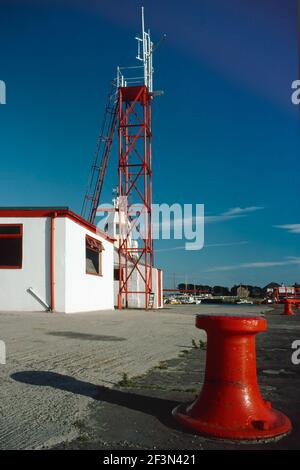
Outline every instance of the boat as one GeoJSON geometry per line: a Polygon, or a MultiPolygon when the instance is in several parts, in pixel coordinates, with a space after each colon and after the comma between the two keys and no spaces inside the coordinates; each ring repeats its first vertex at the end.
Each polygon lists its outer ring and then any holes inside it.
{"type": "Polygon", "coordinates": [[[238,305],[253,305],[253,301],[246,299],[241,299],[235,303],[238,305]]]}

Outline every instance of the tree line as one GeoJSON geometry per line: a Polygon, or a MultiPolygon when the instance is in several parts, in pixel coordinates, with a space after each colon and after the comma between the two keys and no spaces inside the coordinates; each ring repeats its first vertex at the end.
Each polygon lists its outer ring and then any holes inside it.
{"type": "MultiPolygon", "coordinates": [[[[188,284],[182,283],[178,284],[177,289],[181,291],[192,291],[190,292],[204,291],[207,293],[217,296],[237,296],[237,289],[241,287],[249,291],[249,296],[255,298],[259,298],[264,296],[268,288],[280,287],[280,284],[272,282],[263,287],[243,284],[237,284],[229,288],[230,287],[215,285],[217,286],[204,285],[192,284],[188,284]]],[[[294,283],[292,287],[300,287],[300,284],[294,283]]]]}

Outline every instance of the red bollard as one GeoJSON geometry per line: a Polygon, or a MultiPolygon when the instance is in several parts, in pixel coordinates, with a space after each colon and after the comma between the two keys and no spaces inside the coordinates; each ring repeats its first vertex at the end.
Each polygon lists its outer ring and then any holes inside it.
{"type": "Polygon", "coordinates": [[[257,382],[256,369],[255,335],[266,330],[266,320],[261,317],[198,315],[196,319],[196,327],[205,330],[207,334],[207,353],[205,379],[201,393],[194,403],[190,405],[180,405],[173,410],[173,416],[184,426],[194,431],[220,438],[254,440],[273,438],[288,433],[292,426],[289,418],[279,411],[273,409],[270,403],[262,399],[257,382]]]}
{"type": "Polygon", "coordinates": [[[292,308],[292,302],[288,299],[287,298],[284,302],[284,310],[283,315],[293,315],[295,314],[292,308]]]}

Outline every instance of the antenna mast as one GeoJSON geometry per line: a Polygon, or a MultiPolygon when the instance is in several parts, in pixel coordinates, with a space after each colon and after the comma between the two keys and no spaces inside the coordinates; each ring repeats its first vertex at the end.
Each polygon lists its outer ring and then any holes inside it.
{"type": "Polygon", "coordinates": [[[142,30],[141,37],[135,37],[138,44],[138,49],[136,59],[143,64],[139,66],[122,67],[118,66],[117,69],[117,75],[116,84],[117,88],[144,84],[150,94],[159,95],[164,92],[153,92],[153,76],[154,72],[153,65],[153,54],[154,52],[164,39],[166,39],[165,33],[160,40],[155,44],[151,41],[150,30],[146,31],[145,28],[144,11],[144,7],[141,7],[141,22],[142,30]],[[134,76],[136,72],[138,76],[134,76]]]}
{"type": "Polygon", "coordinates": [[[153,91],[153,67],[152,63],[153,43],[150,37],[150,29],[147,33],[145,30],[144,13],[144,7],[141,7],[142,13],[141,12],[142,22],[142,38],[138,37],[134,38],[138,41],[138,53],[136,59],[143,62],[144,74],[144,83],[148,89],[151,94],[153,91]]]}
{"type": "Polygon", "coordinates": [[[143,65],[133,67],[123,68],[119,67],[117,76],[119,117],[118,129],[119,143],[119,163],[118,168],[119,180],[118,189],[120,234],[119,239],[119,283],[118,308],[128,307],[133,298],[137,299],[137,306],[147,309],[153,308],[153,286],[152,277],[153,255],[152,226],[152,120],[153,82],[153,45],[150,35],[150,31],[145,31],[144,8],[142,7],[141,23],[142,29],[141,37],[134,38],[138,41],[138,49],[136,58],[143,65]],[[137,242],[132,243],[133,233],[137,234],[137,242]]]}

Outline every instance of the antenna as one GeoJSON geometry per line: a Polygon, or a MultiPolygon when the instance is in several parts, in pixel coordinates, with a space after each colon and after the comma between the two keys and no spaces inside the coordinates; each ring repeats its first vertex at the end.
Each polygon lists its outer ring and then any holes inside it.
{"type": "Polygon", "coordinates": [[[141,10],[141,16],[142,34],[142,38],[138,37],[134,38],[138,41],[138,53],[136,58],[143,63],[144,73],[144,83],[147,87],[150,94],[153,90],[153,68],[152,61],[153,43],[150,36],[150,29],[147,33],[145,30],[144,7],[142,5],[141,10]]]}
{"type": "Polygon", "coordinates": [[[141,37],[134,37],[137,41],[137,53],[136,58],[139,62],[143,62],[141,66],[122,67],[117,67],[117,88],[144,84],[147,88],[149,93],[153,94],[153,75],[154,71],[153,66],[153,53],[161,43],[162,41],[166,39],[165,33],[156,45],[151,41],[150,30],[146,31],[145,28],[144,7],[142,5],[141,10],[141,37]],[[129,72],[137,69],[143,69],[143,76],[124,76],[124,71],[129,72]]]}

